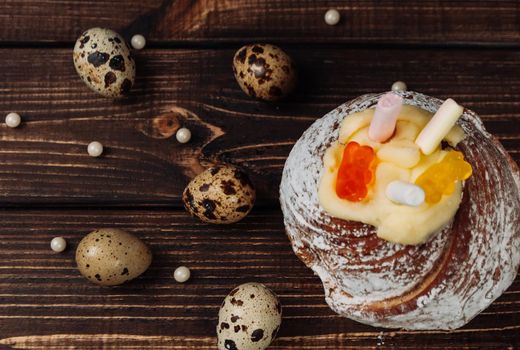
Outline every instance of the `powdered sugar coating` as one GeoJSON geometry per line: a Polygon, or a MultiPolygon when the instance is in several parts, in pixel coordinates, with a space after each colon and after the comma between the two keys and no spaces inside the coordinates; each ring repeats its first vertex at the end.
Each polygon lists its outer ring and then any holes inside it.
{"type": "MultiPolygon", "coordinates": [[[[404,246],[387,242],[376,237],[373,227],[330,217],[319,205],[318,186],[323,165],[322,157],[326,149],[337,139],[340,123],[347,115],[375,106],[381,94],[372,94],[359,97],[339,107],[317,121],[306,131],[295,145],[285,165],[280,190],[280,197],[286,229],[296,254],[319,275],[324,285],[326,300],[333,310],[349,318],[375,326],[411,329],[453,329],[463,326],[500,296],[510,285],[516,276],[520,262],[520,177],[518,168],[497,140],[487,133],[479,117],[466,109],[459,123],[468,137],[458,146],[474,169],[473,176],[466,182],[462,203],[452,223],[422,246],[404,246]]],[[[435,113],[442,101],[425,95],[408,91],[399,91],[405,102],[435,113]]]]}

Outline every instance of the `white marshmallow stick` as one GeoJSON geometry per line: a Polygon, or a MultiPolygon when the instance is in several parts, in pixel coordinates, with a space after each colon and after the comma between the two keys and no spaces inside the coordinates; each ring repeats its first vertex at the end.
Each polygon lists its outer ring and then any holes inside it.
{"type": "Polygon", "coordinates": [[[399,180],[390,182],[387,186],[385,193],[388,199],[395,203],[410,206],[417,207],[424,203],[425,199],[425,192],[421,187],[411,183],[399,180]]]}
{"type": "Polygon", "coordinates": [[[464,108],[456,103],[453,99],[449,98],[443,103],[428,123],[422,130],[415,140],[416,145],[418,146],[425,155],[431,154],[439,145],[443,139],[448,134],[462,114],[464,109],[464,108]]]}
{"type": "Polygon", "coordinates": [[[389,139],[393,134],[395,130],[397,118],[402,107],[403,103],[403,98],[391,92],[389,92],[382,96],[378,101],[368,132],[368,136],[372,141],[383,142],[389,139]]]}

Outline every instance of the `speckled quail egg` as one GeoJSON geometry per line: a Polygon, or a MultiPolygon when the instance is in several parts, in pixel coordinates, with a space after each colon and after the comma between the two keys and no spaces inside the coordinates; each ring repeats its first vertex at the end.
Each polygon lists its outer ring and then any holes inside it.
{"type": "Polygon", "coordinates": [[[280,327],[282,318],[282,309],[278,297],[269,289],[263,285],[258,283],[247,283],[239,286],[231,291],[224,301],[219,311],[219,316],[217,328],[218,344],[218,350],[262,350],[268,347],[270,343],[274,340],[280,327]]]}
{"type": "Polygon", "coordinates": [[[185,207],[189,213],[205,222],[219,224],[227,224],[237,222],[245,217],[249,213],[253,206],[255,199],[255,190],[248,176],[241,170],[236,167],[228,165],[220,165],[208,169],[197,176],[190,182],[184,191],[183,196],[183,200],[185,207]]]}
{"type": "Polygon", "coordinates": [[[134,83],[136,70],[134,60],[131,55],[129,48],[124,39],[117,33],[109,29],[101,28],[91,28],[83,33],[76,42],[73,53],[73,60],[77,72],[84,82],[94,91],[106,97],[113,98],[118,98],[127,94],[134,83]]]}
{"type": "Polygon", "coordinates": [[[104,286],[112,286],[121,284],[137,277],[147,270],[151,263],[152,259],[152,255],[150,250],[140,239],[133,235],[122,230],[110,228],[96,230],[85,236],[80,242],[76,251],[76,262],[80,273],[90,281],[96,284],[104,286]]]}
{"type": "Polygon", "coordinates": [[[284,51],[277,47],[269,44],[256,44],[244,46],[238,50],[233,59],[233,71],[236,79],[242,90],[251,97],[269,101],[276,101],[288,95],[293,89],[296,83],[296,72],[295,67],[291,59],[284,51]]]}

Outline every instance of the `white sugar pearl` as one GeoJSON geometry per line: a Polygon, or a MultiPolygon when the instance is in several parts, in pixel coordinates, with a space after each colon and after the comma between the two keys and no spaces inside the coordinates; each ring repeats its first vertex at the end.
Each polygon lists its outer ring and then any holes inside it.
{"type": "Polygon", "coordinates": [[[266,69],[264,64],[258,64],[259,60],[252,64],[250,68],[255,76],[255,77],[259,78],[264,76],[266,72],[266,69]]]}
{"type": "Polygon", "coordinates": [[[55,252],[63,252],[66,248],[67,244],[66,240],[62,237],[56,237],[52,239],[50,245],[51,249],[55,252]]]}
{"type": "Polygon", "coordinates": [[[103,152],[103,146],[100,142],[94,141],[88,144],[87,150],[88,154],[93,157],[99,157],[103,152]]]}
{"type": "Polygon", "coordinates": [[[329,9],[325,14],[324,18],[325,22],[329,25],[335,25],[339,23],[340,19],[340,13],[335,9],[329,9]]]}
{"type": "Polygon", "coordinates": [[[135,35],[131,38],[131,45],[134,49],[139,50],[143,49],[144,48],[146,44],[146,40],[144,36],[139,34],[135,35]]]}
{"type": "Polygon", "coordinates": [[[21,116],[17,113],[12,112],[8,114],[7,114],[5,118],[5,122],[8,127],[15,128],[19,126],[21,122],[21,116]]]}
{"type": "Polygon", "coordinates": [[[190,270],[186,267],[185,266],[181,266],[177,268],[174,273],[174,278],[177,282],[182,283],[183,283],[189,280],[191,274],[190,270]]]}
{"type": "Polygon", "coordinates": [[[393,91],[405,91],[407,90],[407,86],[405,82],[401,81],[397,81],[393,83],[391,89],[393,91]]]}
{"type": "Polygon", "coordinates": [[[182,143],[186,143],[190,141],[191,137],[191,132],[189,129],[185,128],[181,128],[177,130],[176,134],[176,138],[178,142],[182,143]]]}

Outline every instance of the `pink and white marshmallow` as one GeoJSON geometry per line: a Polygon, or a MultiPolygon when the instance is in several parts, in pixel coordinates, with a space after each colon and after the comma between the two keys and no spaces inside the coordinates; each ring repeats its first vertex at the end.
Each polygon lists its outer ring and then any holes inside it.
{"type": "Polygon", "coordinates": [[[389,92],[382,96],[378,101],[368,132],[368,137],[373,141],[380,142],[384,142],[392,136],[396,127],[397,118],[401,110],[403,103],[403,98],[391,92],[389,92]]]}
{"type": "Polygon", "coordinates": [[[443,103],[428,123],[422,130],[415,140],[416,145],[418,146],[425,155],[432,154],[439,145],[443,139],[450,131],[463,113],[464,108],[456,103],[453,99],[449,98],[443,103]]]}

